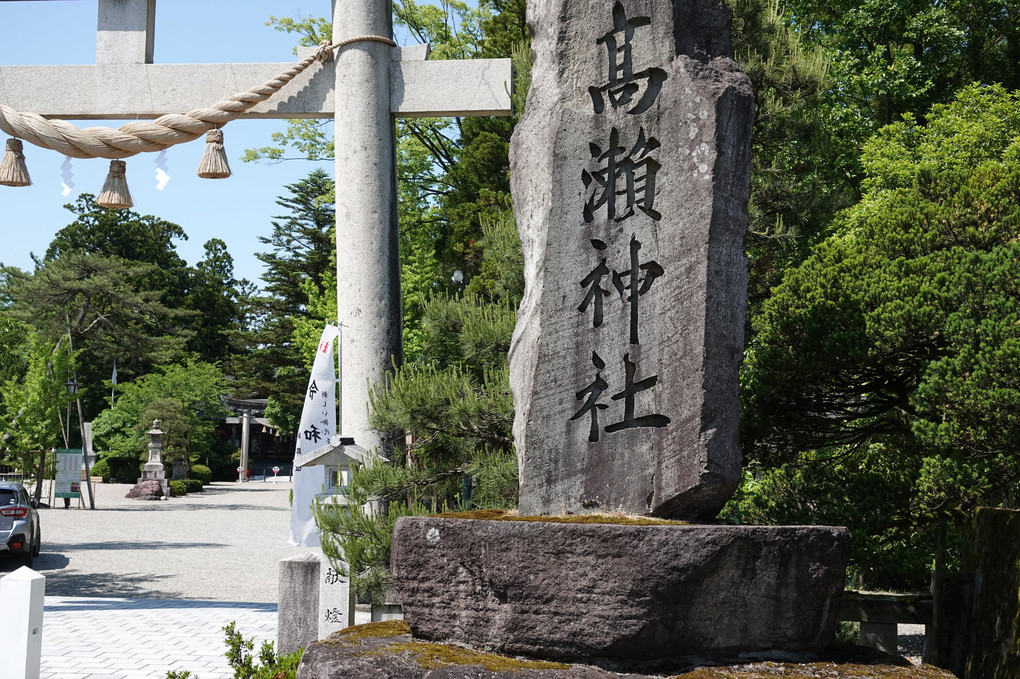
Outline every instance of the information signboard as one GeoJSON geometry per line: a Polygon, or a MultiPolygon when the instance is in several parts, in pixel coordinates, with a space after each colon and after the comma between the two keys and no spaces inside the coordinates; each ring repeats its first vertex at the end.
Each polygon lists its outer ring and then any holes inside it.
{"type": "Polygon", "coordinates": [[[80,498],[81,473],[83,460],[82,449],[56,449],[56,459],[55,498],[80,498]]]}

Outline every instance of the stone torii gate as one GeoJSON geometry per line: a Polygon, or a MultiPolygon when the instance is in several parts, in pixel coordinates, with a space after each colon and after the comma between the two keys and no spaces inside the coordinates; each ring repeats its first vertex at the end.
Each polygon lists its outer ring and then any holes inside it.
{"type": "MultiPolygon", "coordinates": [[[[427,61],[427,45],[399,48],[366,40],[342,48],[330,62],[309,68],[278,93],[247,112],[243,118],[333,118],[335,123],[338,319],[345,331],[341,430],[367,449],[386,442],[368,426],[368,388],[402,356],[399,251],[397,220],[394,117],[510,115],[510,60],[427,61]]],[[[0,66],[0,102],[17,111],[64,119],[150,119],[200,108],[276,76],[286,64],[274,63],[190,64],[153,64],[155,0],[99,0],[96,63],[92,65],[52,66],[0,66]]],[[[333,43],[366,36],[392,37],[391,0],[332,0],[333,43]]]]}

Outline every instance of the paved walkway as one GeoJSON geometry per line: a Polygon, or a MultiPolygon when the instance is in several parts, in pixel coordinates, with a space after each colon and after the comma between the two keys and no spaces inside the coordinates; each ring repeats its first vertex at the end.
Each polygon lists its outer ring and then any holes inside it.
{"type": "MultiPolygon", "coordinates": [[[[168,670],[190,671],[193,679],[229,679],[234,676],[226,661],[223,627],[233,621],[244,638],[253,638],[256,658],[263,640],[276,641],[278,560],[311,550],[288,545],[290,482],[264,482],[214,484],[205,491],[161,502],[142,502],[123,498],[130,486],[102,484],[97,487],[96,510],[54,508],[41,510],[42,552],[32,568],[46,577],[42,648],[41,679],[165,679],[168,670]]],[[[0,559],[0,577],[18,567],[15,561],[0,559]]],[[[2,679],[3,643],[0,639],[0,675],[2,679]]],[[[357,621],[370,616],[361,612],[357,621]]]]}
{"type": "Polygon", "coordinates": [[[231,679],[234,675],[226,660],[223,627],[233,621],[244,638],[254,638],[255,657],[264,640],[276,641],[277,605],[267,603],[241,603],[210,601],[62,597],[46,597],[44,614],[41,679],[165,679],[168,670],[189,671],[198,679],[231,679]]]}

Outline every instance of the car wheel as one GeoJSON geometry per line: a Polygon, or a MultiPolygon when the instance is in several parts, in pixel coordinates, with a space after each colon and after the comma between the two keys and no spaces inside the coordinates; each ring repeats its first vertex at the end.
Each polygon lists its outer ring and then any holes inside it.
{"type": "Polygon", "coordinates": [[[39,556],[41,549],[41,531],[37,531],[32,551],[32,556],[39,556]]]}

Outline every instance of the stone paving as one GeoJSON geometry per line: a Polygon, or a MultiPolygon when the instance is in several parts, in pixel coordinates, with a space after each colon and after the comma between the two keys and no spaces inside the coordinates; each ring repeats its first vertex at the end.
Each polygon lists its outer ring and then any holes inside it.
{"type": "MultiPolygon", "coordinates": [[[[263,640],[276,641],[278,560],[310,550],[287,544],[290,482],[281,478],[278,482],[214,483],[204,492],[156,503],[124,499],[128,485],[104,484],[97,486],[96,509],[41,509],[42,552],[32,567],[46,577],[42,648],[41,679],[165,679],[169,670],[191,671],[191,679],[226,679],[234,676],[226,661],[223,627],[233,620],[244,637],[254,639],[256,656],[263,640]]],[[[18,567],[13,560],[0,559],[0,577],[18,567]]],[[[0,679],[4,649],[0,639],[0,679]]]]}
{"type": "Polygon", "coordinates": [[[223,627],[233,621],[244,638],[253,638],[255,655],[264,640],[276,641],[277,609],[276,604],[178,600],[54,597],[46,597],[44,616],[41,679],[164,679],[169,670],[188,671],[197,679],[228,679],[234,676],[226,660],[223,627]]]}

